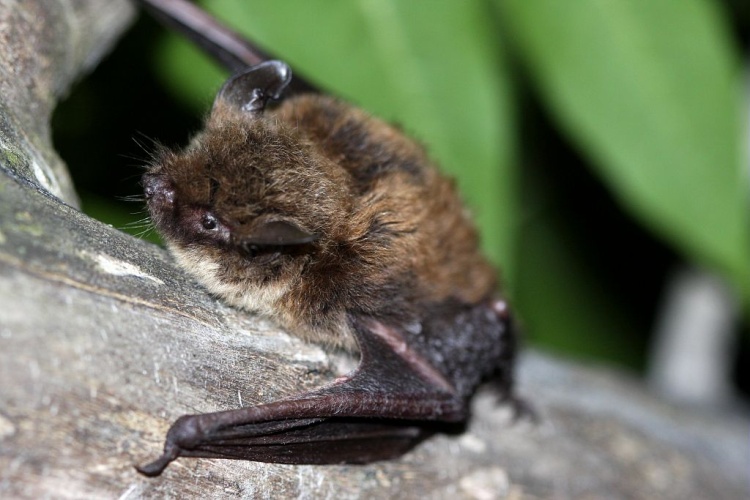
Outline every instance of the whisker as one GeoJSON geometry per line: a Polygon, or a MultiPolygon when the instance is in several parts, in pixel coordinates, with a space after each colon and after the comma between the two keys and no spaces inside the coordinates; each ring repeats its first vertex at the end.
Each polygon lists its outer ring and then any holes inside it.
{"type": "Polygon", "coordinates": [[[145,153],[145,157],[140,157],[129,155],[121,155],[124,157],[138,161],[137,167],[142,170],[147,170],[155,164],[168,148],[157,140],[152,138],[141,132],[137,131],[135,136],[131,138],[141,151],[145,153]]]}
{"type": "Polygon", "coordinates": [[[148,136],[144,133],[136,130],[136,136],[132,137],[132,139],[139,148],[150,157],[152,157],[155,150],[158,150],[161,146],[158,140],[155,139],[148,136]],[[150,148],[145,145],[144,142],[150,143],[150,148]]]}
{"type": "Polygon", "coordinates": [[[153,225],[149,225],[149,226],[145,228],[141,231],[136,233],[134,233],[134,236],[140,239],[143,239],[147,237],[152,235],[155,231],[155,227],[153,225]]]}
{"type": "Polygon", "coordinates": [[[142,194],[132,194],[134,195],[129,195],[119,196],[115,197],[120,201],[125,201],[123,202],[134,203],[132,202],[144,204],[146,200],[144,195],[142,194]]]}
{"type": "Polygon", "coordinates": [[[147,217],[133,221],[128,222],[123,225],[123,228],[132,228],[153,227],[151,220],[149,217],[147,217]]]}

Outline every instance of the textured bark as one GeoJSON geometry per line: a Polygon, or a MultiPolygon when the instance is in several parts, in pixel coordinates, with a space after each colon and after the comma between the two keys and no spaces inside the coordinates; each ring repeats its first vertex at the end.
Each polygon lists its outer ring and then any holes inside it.
{"type": "Polygon", "coordinates": [[[131,18],[132,7],[124,0],[0,0],[0,391],[0,498],[172,497],[325,498],[584,498],[740,498],[745,494],[748,469],[747,420],[726,413],[702,414],[663,403],[623,375],[572,365],[536,354],[525,355],[520,366],[521,393],[539,409],[541,424],[512,423],[507,408],[497,406],[489,392],[482,392],[473,403],[474,416],[465,434],[433,437],[399,460],[363,466],[293,466],[232,461],[180,459],[156,480],[142,477],[131,467],[157,456],[170,421],[182,414],[216,410],[263,402],[308,389],[331,379],[348,360],[304,343],[265,322],[223,306],[190,281],[160,248],[127,236],[80,213],[66,171],[50,145],[49,117],[59,95],[103,54],[131,18]]]}

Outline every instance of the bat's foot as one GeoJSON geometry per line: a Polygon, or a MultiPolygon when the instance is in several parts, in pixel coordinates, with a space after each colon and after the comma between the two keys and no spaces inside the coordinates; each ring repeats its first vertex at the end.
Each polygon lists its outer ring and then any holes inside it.
{"type": "Polygon", "coordinates": [[[540,423],[540,418],[538,413],[534,406],[524,399],[515,395],[511,395],[506,402],[510,405],[513,414],[512,419],[514,424],[521,421],[528,421],[536,425],[540,423]]]}
{"type": "Polygon", "coordinates": [[[511,419],[513,424],[523,421],[527,421],[536,425],[540,423],[541,419],[538,412],[535,407],[524,398],[517,395],[506,378],[505,380],[496,380],[490,381],[491,389],[495,390],[496,404],[509,407],[511,414],[511,419]]]}
{"type": "Polygon", "coordinates": [[[168,443],[163,454],[158,459],[143,466],[135,466],[136,470],[143,475],[150,477],[155,477],[160,475],[169,464],[179,456],[179,448],[168,443]]]}

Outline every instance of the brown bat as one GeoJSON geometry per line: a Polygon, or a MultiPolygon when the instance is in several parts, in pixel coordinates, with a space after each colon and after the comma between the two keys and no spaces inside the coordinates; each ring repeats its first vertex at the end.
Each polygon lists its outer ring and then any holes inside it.
{"type": "MultiPolygon", "coordinates": [[[[506,302],[497,296],[496,272],[479,250],[477,233],[451,179],[442,176],[420,146],[393,127],[348,104],[316,93],[298,93],[272,108],[269,101],[280,98],[291,82],[291,71],[285,63],[272,60],[253,65],[228,80],[217,95],[204,129],[181,151],[160,150],[142,181],[152,219],[177,261],[205,287],[231,305],[269,317],[286,330],[310,341],[359,353],[361,359],[356,370],[317,390],[263,405],[179,418],[168,432],[163,456],[137,470],[148,476],[159,475],[171,461],[181,456],[237,459],[296,464],[361,463],[397,457],[436,430],[460,426],[468,417],[468,401],[481,381],[493,380],[505,400],[513,400],[512,389],[515,339],[506,302]]],[[[169,0],[170,7],[193,5],[169,0]]],[[[197,10],[187,16],[206,16],[197,10]]]]}

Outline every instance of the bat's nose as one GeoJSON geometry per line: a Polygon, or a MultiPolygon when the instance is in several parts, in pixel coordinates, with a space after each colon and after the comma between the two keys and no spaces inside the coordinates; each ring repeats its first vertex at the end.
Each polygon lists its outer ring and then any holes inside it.
{"type": "Polygon", "coordinates": [[[149,203],[159,203],[167,205],[174,205],[175,191],[172,182],[163,175],[161,174],[148,174],[148,173],[143,176],[142,181],[145,196],[149,203]]]}

